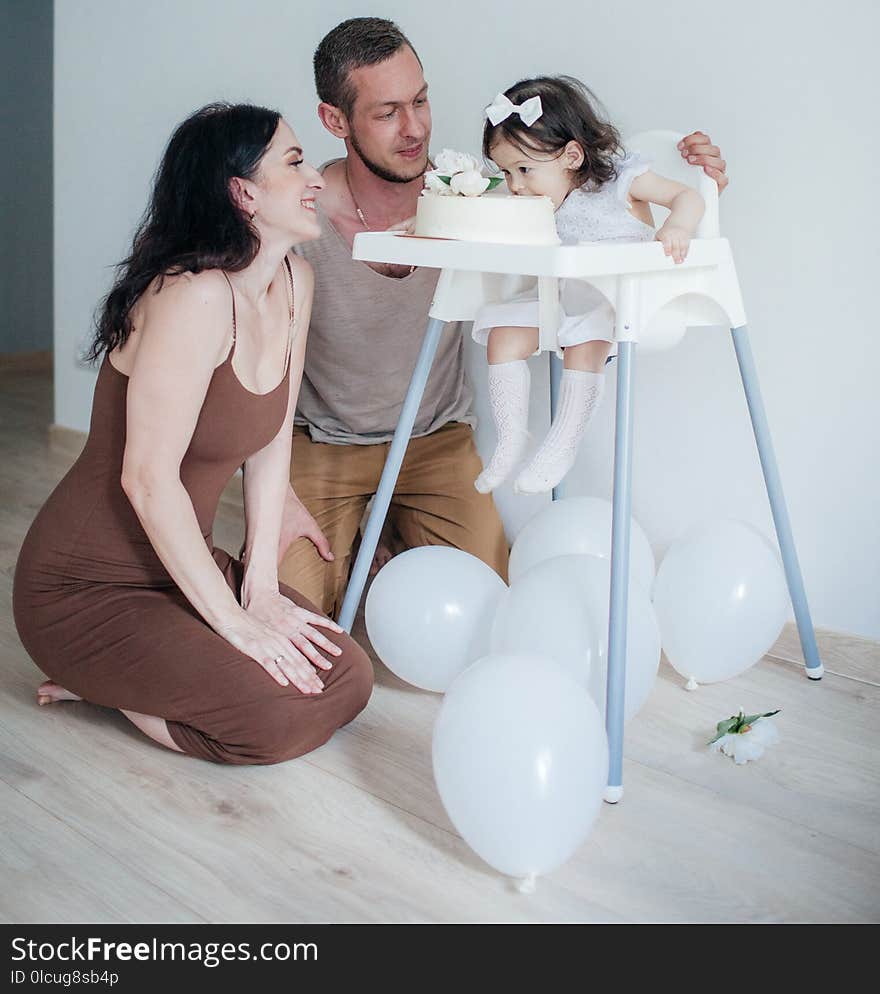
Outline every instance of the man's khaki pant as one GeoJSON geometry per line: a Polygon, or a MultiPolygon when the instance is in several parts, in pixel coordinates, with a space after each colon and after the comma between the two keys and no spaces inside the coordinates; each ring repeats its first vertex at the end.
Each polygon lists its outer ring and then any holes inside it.
{"type": "MultiPolygon", "coordinates": [[[[479,494],[472,485],[483,467],[475,446],[471,427],[463,423],[450,423],[428,436],[411,439],[398,478],[388,516],[407,546],[444,545],[459,548],[476,556],[493,568],[506,582],[509,550],[498,512],[490,495],[479,494]]],[[[363,445],[337,445],[312,441],[305,427],[294,427],[291,473],[292,487],[328,539],[336,560],[325,563],[309,540],[302,537],[291,545],[279,569],[279,579],[293,587],[330,617],[338,617],[352,562],[352,550],[367,503],[377,490],[390,443],[363,445]]]]}

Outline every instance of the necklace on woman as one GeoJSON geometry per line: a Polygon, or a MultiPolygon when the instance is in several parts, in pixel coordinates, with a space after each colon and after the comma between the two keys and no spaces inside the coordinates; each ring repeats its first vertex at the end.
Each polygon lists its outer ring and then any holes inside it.
{"type": "MultiPolygon", "coordinates": [[[[368,223],[364,214],[357,201],[353,191],[349,176],[346,159],[344,170],[347,187],[354,206],[356,215],[366,230],[371,231],[373,230],[368,223]]],[[[413,273],[416,268],[415,264],[409,267],[409,276],[413,273]]]]}

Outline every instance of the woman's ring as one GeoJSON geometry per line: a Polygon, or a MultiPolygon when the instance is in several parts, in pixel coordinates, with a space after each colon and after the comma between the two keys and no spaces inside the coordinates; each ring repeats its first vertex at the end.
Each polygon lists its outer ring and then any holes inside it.
{"type": "Polygon", "coordinates": [[[277,664],[281,662],[281,661],[285,659],[284,654],[276,656],[273,661],[277,664]]]}

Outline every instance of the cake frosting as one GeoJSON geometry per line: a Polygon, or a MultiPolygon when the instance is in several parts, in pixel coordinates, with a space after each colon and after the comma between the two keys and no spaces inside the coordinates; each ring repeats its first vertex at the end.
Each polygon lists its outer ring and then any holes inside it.
{"type": "Polygon", "coordinates": [[[554,218],[553,203],[549,197],[515,196],[499,193],[491,193],[478,196],[441,196],[427,194],[419,198],[414,232],[418,236],[494,243],[540,245],[559,244],[554,218]]]}
{"type": "Polygon", "coordinates": [[[502,182],[498,177],[482,177],[476,158],[444,148],[436,159],[436,168],[425,175],[425,187],[417,205],[414,234],[418,236],[480,242],[531,245],[546,245],[559,244],[552,200],[544,196],[514,196],[501,191],[487,193],[502,182]]]}

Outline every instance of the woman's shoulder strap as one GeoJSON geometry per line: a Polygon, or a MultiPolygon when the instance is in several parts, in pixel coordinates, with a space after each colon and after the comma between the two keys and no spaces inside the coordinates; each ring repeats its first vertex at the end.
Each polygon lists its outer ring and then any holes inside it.
{"type": "Polygon", "coordinates": [[[285,254],[284,259],[288,280],[288,291],[289,321],[293,324],[295,311],[295,286],[293,272],[289,257],[289,254],[285,254]]]}

